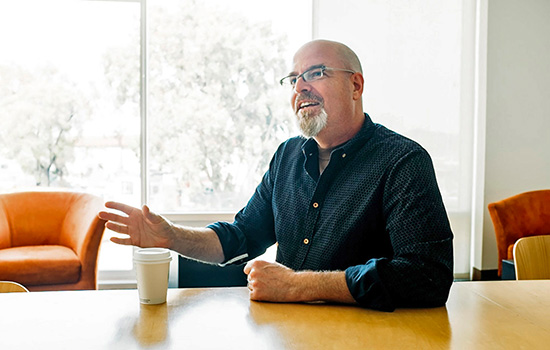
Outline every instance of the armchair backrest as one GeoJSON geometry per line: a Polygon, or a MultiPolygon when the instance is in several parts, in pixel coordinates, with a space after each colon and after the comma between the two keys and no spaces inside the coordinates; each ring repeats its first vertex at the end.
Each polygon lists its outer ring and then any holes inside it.
{"type": "Polygon", "coordinates": [[[91,235],[74,234],[78,232],[87,232],[96,228],[100,220],[97,216],[97,209],[102,207],[103,201],[99,197],[85,193],[50,191],[41,192],[36,190],[35,192],[21,192],[4,194],[0,195],[0,248],[34,245],[61,245],[71,248],[80,256],[84,252],[75,251],[80,247],[84,246],[82,241],[91,235]]]}
{"type": "Polygon", "coordinates": [[[537,190],[523,193],[489,204],[488,207],[494,226],[497,243],[499,262],[499,276],[501,272],[501,259],[507,259],[507,253],[508,247],[512,245],[519,239],[527,236],[542,235],[546,235],[550,234],[550,190],[537,190]]]}
{"type": "Polygon", "coordinates": [[[33,245],[59,245],[60,235],[64,218],[68,210],[71,200],[72,194],[68,193],[52,192],[20,192],[2,195],[0,198],[9,224],[10,236],[10,246],[13,247],[33,245]]]}

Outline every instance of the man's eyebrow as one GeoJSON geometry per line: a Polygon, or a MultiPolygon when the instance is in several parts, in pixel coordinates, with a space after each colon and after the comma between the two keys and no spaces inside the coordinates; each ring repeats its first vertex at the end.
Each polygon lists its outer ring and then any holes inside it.
{"type": "MultiPolygon", "coordinates": [[[[325,67],[325,65],[323,64],[315,64],[317,65],[313,65],[304,70],[304,72],[308,71],[312,69],[325,67]]],[[[296,76],[300,74],[294,71],[290,73],[289,72],[288,76],[296,76]]]]}

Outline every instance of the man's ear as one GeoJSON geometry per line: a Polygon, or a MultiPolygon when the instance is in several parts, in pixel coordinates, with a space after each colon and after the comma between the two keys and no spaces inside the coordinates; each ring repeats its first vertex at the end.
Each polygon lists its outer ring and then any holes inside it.
{"type": "Polygon", "coordinates": [[[352,82],[354,87],[353,94],[353,99],[356,100],[362,99],[361,98],[363,92],[364,84],[364,79],[362,74],[358,72],[353,74],[352,78],[352,82]]]}

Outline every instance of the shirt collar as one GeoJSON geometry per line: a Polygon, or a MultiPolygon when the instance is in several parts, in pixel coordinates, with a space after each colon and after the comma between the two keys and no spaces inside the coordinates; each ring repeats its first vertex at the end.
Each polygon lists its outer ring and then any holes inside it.
{"type": "MultiPolygon", "coordinates": [[[[337,151],[346,153],[351,154],[360,148],[372,135],[374,131],[375,126],[370,117],[367,113],[364,113],[365,119],[363,124],[360,130],[353,138],[338,146],[334,147],[333,152],[337,151]]],[[[309,138],[302,146],[302,150],[304,153],[306,155],[314,153],[315,155],[318,151],[318,146],[314,138],[309,138]]]]}

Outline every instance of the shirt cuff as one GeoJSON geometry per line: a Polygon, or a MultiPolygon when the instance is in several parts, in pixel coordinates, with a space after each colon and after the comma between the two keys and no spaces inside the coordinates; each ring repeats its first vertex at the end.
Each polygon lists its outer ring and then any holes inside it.
{"type": "Polygon", "coordinates": [[[248,260],[249,255],[246,248],[246,240],[243,234],[228,223],[224,222],[218,222],[207,226],[209,228],[213,230],[217,235],[221,244],[224,255],[224,261],[218,265],[223,267],[224,266],[232,264],[239,264],[248,260]]]}
{"type": "Polygon", "coordinates": [[[345,275],[348,288],[351,294],[361,307],[390,312],[395,310],[395,306],[381,280],[376,266],[381,262],[382,259],[371,259],[366,264],[349,267],[345,271],[345,275]]]}

